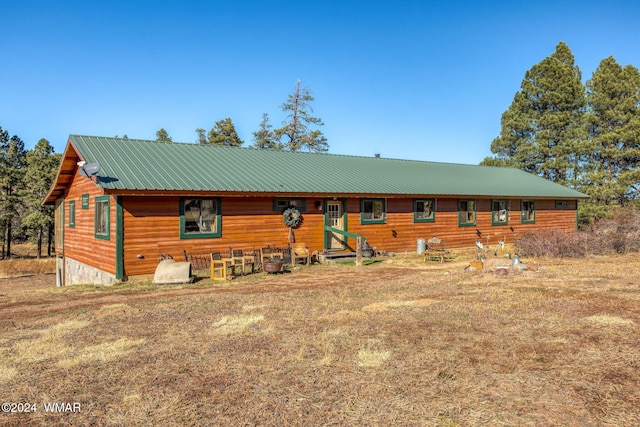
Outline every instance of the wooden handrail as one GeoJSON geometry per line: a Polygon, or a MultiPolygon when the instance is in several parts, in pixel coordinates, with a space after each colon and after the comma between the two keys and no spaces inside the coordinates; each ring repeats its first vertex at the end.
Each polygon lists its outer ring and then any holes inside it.
{"type": "Polygon", "coordinates": [[[360,237],[363,243],[367,239],[363,236],[348,232],[343,230],[337,229],[327,225],[326,224],[323,230],[328,231],[348,237],[350,237],[356,239],[360,237]]]}

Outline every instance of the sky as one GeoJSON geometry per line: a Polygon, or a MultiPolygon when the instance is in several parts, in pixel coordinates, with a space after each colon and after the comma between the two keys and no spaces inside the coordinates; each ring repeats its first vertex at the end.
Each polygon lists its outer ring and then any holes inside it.
{"type": "Polygon", "coordinates": [[[281,107],[300,79],[311,91],[313,114],[323,120],[330,153],[470,164],[477,164],[490,154],[490,144],[500,133],[500,116],[510,105],[528,69],[550,55],[561,40],[569,46],[586,82],[602,60],[612,55],[620,65],[640,66],[640,3],[635,0],[584,1],[454,1],[245,0],[62,1],[0,0],[0,127],[23,140],[28,150],[45,137],[58,153],[63,151],[70,134],[155,139],[157,130],[164,127],[175,142],[196,143],[196,128],[211,129],[217,121],[230,117],[246,147],[250,145],[265,112],[276,129],[287,118],[281,107]]]}

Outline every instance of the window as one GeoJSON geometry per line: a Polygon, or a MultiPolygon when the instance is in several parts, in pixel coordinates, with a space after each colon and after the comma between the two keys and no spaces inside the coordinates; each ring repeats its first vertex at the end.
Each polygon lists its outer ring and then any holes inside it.
{"type": "Polygon", "coordinates": [[[110,201],[109,196],[100,196],[95,198],[95,223],[94,225],[95,237],[100,239],[109,240],[110,238],[110,201]]]}
{"type": "Polygon", "coordinates": [[[492,200],[492,225],[504,225],[508,224],[508,202],[505,200],[492,200]]]}
{"type": "Polygon", "coordinates": [[[296,207],[299,211],[304,212],[306,209],[306,199],[285,199],[275,198],[274,201],[274,211],[278,211],[282,212],[289,207],[292,206],[296,207]]]}
{"type": "Polygon", "coordinates": [[[69,228],[75,228],[75,202],[76,201],[73,200],[69,201],[69,228]]]}
{"type": "Polygon", "coordinates": [[[186,198],[181,199],[180,212],[180,238],[221,237],[221,229],[220,224],[221,220],[219,199],[209,198],[186,198]]]}
{"type": "Polygon", "coordinates": [[[568,207],[568,201],[566,200],[556,200],[555,205],[556,209],[567,209],[568,207]]]}
{"type": "Polygon", "coordinates": [[[524,224],[531,223],[535,223],[535,205],[534,201],[521,201],[521,223],[524,224]]]}
{"type": "Polygon", "coordinates": [[[414,222],[435,222],[435,199],[415,199],[414,202],[414,222]]]}
{"type": "Polygon", "coordinates": [[[385,219],[385,203],[384,199],[361,199],[361,223],[384,223],[385,219]]]}
{"type": "Polygon", "coordinates": [[[83,194],[81,198],[81,206],[83,210],[89,209],[89,194],[83,194]]]}
{"type": "Polygon", "coordinates": [[[475,225],[476,221],[476,205],[475,200],[458,200],[458,222],[459,226],[471,226],[475,225]]]}

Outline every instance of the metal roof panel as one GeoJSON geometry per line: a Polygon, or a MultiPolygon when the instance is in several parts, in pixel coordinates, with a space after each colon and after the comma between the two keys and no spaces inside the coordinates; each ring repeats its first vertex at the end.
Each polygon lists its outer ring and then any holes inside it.
{"type": "Polygon", "coordinates": [[[278,151],[259,149],[179,143],[167,143],[145,140],[71,135],[70,140],[84,160],[101,164],[100,185],[107,190],[154,190],[271,193],[375,194],[386,195],[429,195],[522,197],[587,198],[584,194],[517,169],[408,160],[315,153],[278,151]]]}

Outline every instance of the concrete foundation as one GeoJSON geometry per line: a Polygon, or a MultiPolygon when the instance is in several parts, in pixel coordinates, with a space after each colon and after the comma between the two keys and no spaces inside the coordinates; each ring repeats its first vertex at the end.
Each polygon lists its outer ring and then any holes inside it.
{"type": "MultiPolygon", "coordinates": [[[[111,285],[115,283],[116,279],[115,275],[77,261],[68,257],[64,257],[64,286],[80,284],[107,285],[111,285]]],[[[57,265],[61,265],[59,261],[57,265]]]]}

